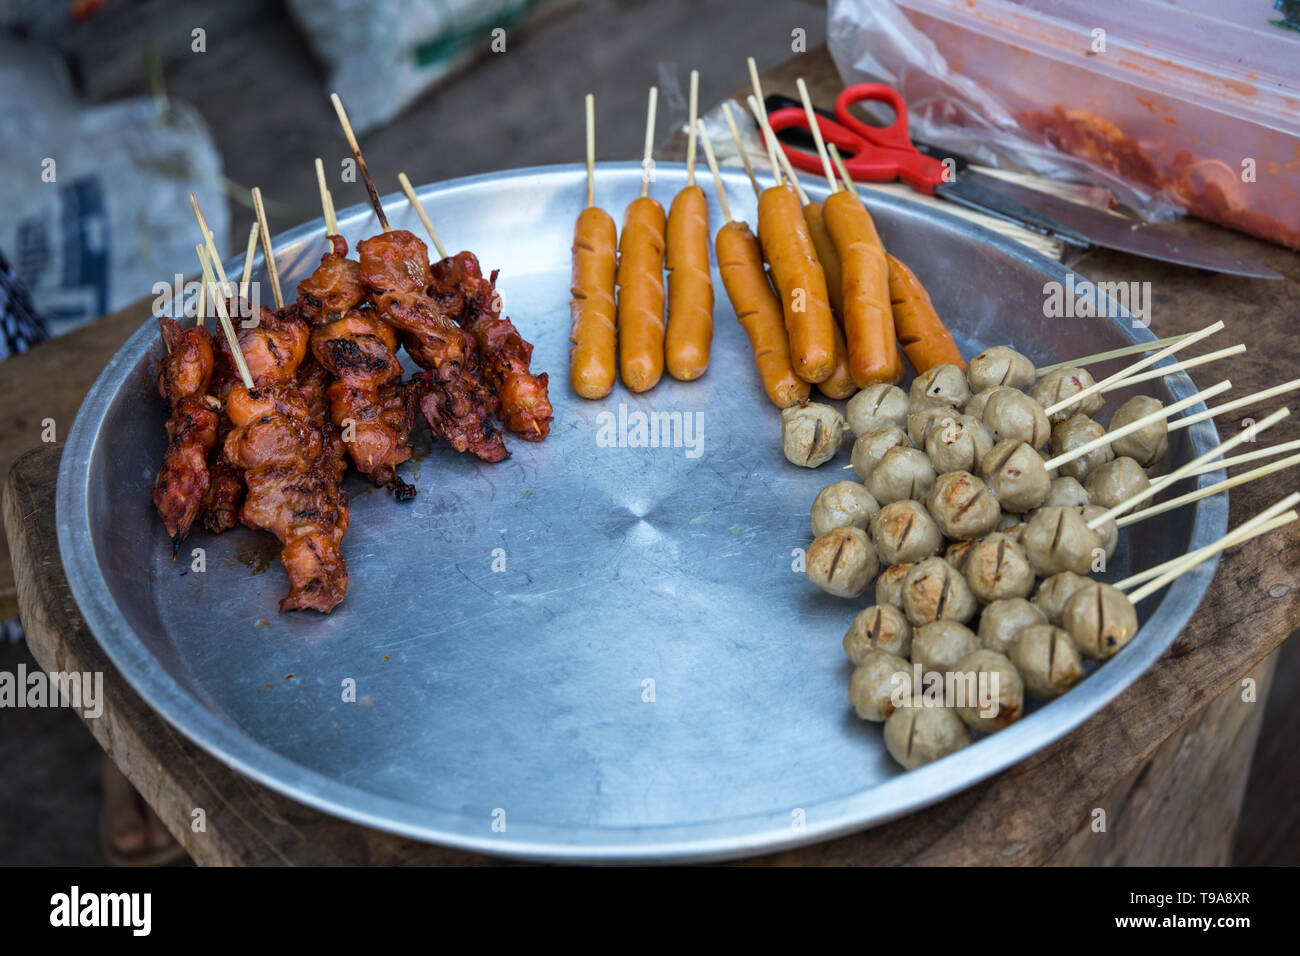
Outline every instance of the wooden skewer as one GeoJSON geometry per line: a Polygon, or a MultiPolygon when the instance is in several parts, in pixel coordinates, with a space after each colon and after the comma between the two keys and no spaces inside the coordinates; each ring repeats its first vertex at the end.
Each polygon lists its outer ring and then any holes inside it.
{"type": "Polygon", "coordinates": [[[1043,366],[1035,370],[1036,376],[1040,377],[1059,368],[1074,367],[1081,367],[1131,355],[1152,351],[1181,341],[1193,333],[1187,333],[1143,343],[1139,343],[1108,351],[1083,356],[1076,359],[1043,366]]]}
{"type": "Polygon", "coordinates": [[[587,207],[594,207],[594,170],[595,138],[594,107],[594,94],[588,93],[585,97],[586,143],[586,162],[587,176],[586,189],[587,207]]]}
{"type": "Polygon", "coordinates": [[[698,81],[699,75],[697,70],[692,70],[690,76],[689,103],[689,122],[687,164],[687,186],[695,186],[695,167],[698,111],[698,81]]]}
{"type": "Polygon", "coordinates": [[[1112,391],[1150,380],[1162,378],[1180,371],[1184,371],[1205,365],[1221,359],[1244,353],[1247,349],[1245,344],[1239,344],[1199,356],[1193,357],[1172,365],[1154,368],[1114,383],[1101,390],[1104,393],[1112,391]]]}
{"type": "MultiPolygon", "coordinates": [[[[218,294],[214,295],[214,302],[232,355],[243,383],[250,391],[256,388],[242,353],[237,336],[227,310],[225,296],[221,294],[218,286],[218,294]]],[[[205,284],[215,285],[216,282],[209,257],[203,248],[199,246],[198,250],[205,284]]]]}
{"type": "Polygon", "coordinates": [[[328,188],[322,159],[317,157],[314,161],[323,214],[325,220],[327,236],[340,235],[331,196],[328,188]]]}
{"type": "Polygon", "coordinates": [[[1300,450],[1300,439],[1280,443],[1218,461],[1212,461],[1205,465],[1199,467],[1187,476],[1193,477],[1220,470],[1225,470],[1231,467],[1294,450],[1300,450]]]}
{"type": "MultiPolygon", "coordinates": [[[[1212,459],[1217,458],[1252,437],[1251,430],[1247,430],[1204,453],[1163,478],[1160,482],[1153,482],[1146,488],[1104,512],[1087,523],[1089,529],[1096,530],[1109,520],[1127,512],[1137,505],[1153,496],[1165,487],[1187,476],[1197,467],[1212,459]]],[[[1253,432],[1257,434],[1266,430],[1289,415],[1289,408],[1283,407],[1270,415],[1256,425],[1253,432]]]]}
{"type": "Polygon", "coordinates": [[[817,115],[812,105],[804,79],[800,76],[795,82],[804,108],[818,153],[821,160],[831,193],[835,193],[841,188],[838,184],[834,170],[831,164],[820,128],[817,115]]]}
{"type": "Polygon", "coordinates": [[[1244,542],[1260,534],[1265,533],[1264,529],[1271,530],[1289,523],[1300,517],[1294,510],[1283,515],[1286,521],[1271,521],[1243,536],[1239,531],[1226,535],[1214,544],[1196,552],[1168,571],[1127,595],[1131,603],[1135,605],[1146,598],[1157,592],[1182,575],[1192,570],[1215,554],[1244,542]]]}
{"type": "Polygon", "coordinates": [[[1098,437],[1076,448],[1048,460],[1045,465],[1048,472],[1073,460],[1155,422],[1168,417],[1184,409],[1230,389],[1232,382],[1225,380],[1182,400],[1156,410],[1126,425],[1098,437]]]}
{"type": "Polygon", "coordinates": [[[216,247],[214,237],[206,222],[195,194],[191,192],[189,198],[217,276],[221,282],[219,289],[226,297],[233,296],[233,290],[228,281],[216,247]]]}
{"type": "Polygon", "coordinates": [[[248,296],[257,241],[260,233],[260,223],[255,219],[251,226],[242,272],[240,284],[240,296],[246,300],[248,296]]]}
{"type": "Polygon", "coordinates": [[[651,86],[649,92],[646,132],[643,155],[641,197],[647,197],[653,160],[652,156],[654,131],[657,102],[657,87],[651,86]]]}
{"type": "Polygon", "coordinates": [[[729,103],[724,101],[721,108],[731,133],[736,149],[756,197],[762,193],[751,163],[747,154],[742,136],[731,112],[729,103]]]}
{"type": "Polygon", "coordinates": [[[1169,426],[1169,431],[1175,431],[1240,408],[1300,389],[1300,379],[1296,379],[1230,401],[1216,407],[1209,408],[1205,411],[1173,421],[1169,426]]]}
{"type": "Polygon", "coordinates": [[[706,161],[714,179],[720,205],[726,221],[733,221],[727,200],[723,182],[709,138],[701,121],[699,132],[699,139],[705,155],[706,161]]]}
{"type": "Polygon", "coordinates": [[[839,173],[845,187],[857,198],[861,201],[861,197],[852,178],[848,172],[846,167],[835,144],[833,143],[827,143],[827,150],[835,166],[839,173]]]}
{"type": "Polygon", "coordinates": [[[1119,518],[1115,521],[1118,529],[1203,499],[1300,464],[1300,455],[1293,455],[1286,458],[1228,478],[1119,518]]]}
{"type": "MultiPolygon", "coordinates": [[[[1255,516],[1231,531],[1228,536],[1248,536],[1254,531],[1268,524],[1300,501],[1300,492],[1292,494],[1268,507],[1255,516]]],[[[1159,576],[1166,571],[1213,547],[1211,544],[1139,572],[1115,584],[1117,588],[1123,590],[1159,576]]]]}
{"type": "Polygon", "coordinates": [[[283,308],[284,304],[279,281],[278,272],[272,247],[271,236],[264,207],[261,191],[259,187],[254,187],[251,191],[255,212],[259,225],[267,273],[271,282],[273,295],[277,310],[283,308]]]}
{"type": "Polygon", "coordinates": [[[366,164],[342,103],[337,93],[331,93],[331,99],[339,119],[349,146],[358,165],[358,169],[368,193],[372,206],[376,213],[383,232],[391,231],[376,189],[368,171],[366,164]]]}
{"type": "MultiPolygon", "coordinates": [[[[1201,557],[1203,549],[1199,549],[1186,555],[1182,555],[1146,571],[1141,572],[1123,580],[1115,585],[1121,591],[1159,576],[1179,564],[1188,561],[1193,555],[1201,557]]],[[[1241,535],[1235,535],[1232,543],[1228,545],[1241,543],[1283,526],[1297,519],[1300,515],[1294,510],[1289,510],[1269,519],[1249,532],[1241,535]]],[[[1216,550],[1216,545],[1205,546],[1210,550],[1203,557],[1208,557],[1216,550]]]]}
{"type": "MultiPolygon", "coordinates": [[[[759,109],[755,109],[755,115],[759,122],[770,152],[774,155],[787,180],[794,188],[799,198],[801,205],[806,206],[810,201],[787,155],[779,146],[765,114],[759,109]]],[[[756,101],[751,101],[751,107],[755,106],[756,101]]]]}
{"type": "Polygon", "coordinates": [[[1097,393],[1119,381],[1123,381],[1138,372],[1153,365],[1164,358],[1221,330],[1224,326],[1223,321],[1219,321],[1155,353],[1151,354],[1116,373],[1047,408],[1045,412],[1049,418],[1056,413],[1085,398],[1097,393]]]}
{"type": "MultiPolygon", "coordinates": [[[[783,155],[777,145],[775,138],[766,121],[766,116],[755,97],[749,96],[748,101],[751,110],[760,128],[768,154],[773,173],[774,183],[779,186],[786,182],[783,171],[784,165],[779,158],[783,155]]],[[[798,192],[802,191],[800,186],[793,184],[798,192]]]]}
{"type": "MultiPolygon", "coordinates": [[[[199,289],[198,314],[196,321],[197,327],[203,327],[203,323],[207,306],[206,300],[207,286],[207,282],[201,282],[199,289]]],[[[201,267],[207,255],[205,245],[199,243],[195,248],[201,267]]]]}
{"type": "Polygon", "coordinates": [[[398,176],[399,182],[411,205],[416,211],[441,259],[447,259],[447,253],[435,229],[422,204],[419,200],[409,179],[404,172],[399,172],[398,176]]]}

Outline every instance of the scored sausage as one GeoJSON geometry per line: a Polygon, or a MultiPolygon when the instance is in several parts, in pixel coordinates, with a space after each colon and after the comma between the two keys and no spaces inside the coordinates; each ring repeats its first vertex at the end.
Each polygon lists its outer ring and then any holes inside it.
{"type": "Polygon", "coordinates": [[[964,368],[966,364],[949,331],[937,314],[923,285],[907,265],[893,256],[886,254],[888,269],[889,293],[897,339],[908,360],[919,375],[936,365],[949,364],[964,368]]]}
{"type": "Polygon", "coordinates": [[[710,272],[708,248],[709,225],[707,200],[700,186],[688,185],[677,194],[671,205],[667,220],[666,264],[668,269],[668,309],[665,348],[667,370],[675,379],[688,381],[699,378],[708,367],[713,333],[713,291],[710,272]]]}
{"type": "Polygon", "coordinates": [[[903,368],[895,331],[889,288],[889,267],[884,250],[869,213],[859,200],[849,192],[843,190],[828,197],[823,208],[825,223],[839,256],[842,278],[844,330],[849,352],[849,369],[855,382],[862,387],[874,382],[896,382],[902,378],[903,368]]]}
{"type": "Polygon", "coordinates": [[[623,230],[619,242],[617,321],[619,344],[619,368],[624,383],[632,392],[642,392],[654,387],[662,376],[664,364],[664,297],[663,267],[665,236],[665,215],[662,206],[652,198],[642,196],[632,201],[627,208],[623,230]]]}
{"type": "Polygon", "coordinates": [[[574,231],[571,291],[570,379],[573,390],[583,398],[600,399],[609,394],[615,382],[617,367],[617,347],[615,296],[617,226],[607,212],[595,206],[588,206],[578,217],[574,231]]]}

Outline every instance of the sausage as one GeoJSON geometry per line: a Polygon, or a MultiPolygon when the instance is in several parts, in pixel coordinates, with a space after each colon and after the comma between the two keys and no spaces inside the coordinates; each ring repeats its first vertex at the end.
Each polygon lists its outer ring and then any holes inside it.
{"type": "Polygon", "coordinates": [[[966,365],[951,334],[937,314],[925,288],[909,267],[892,255],[886,254],[889,277],[889,292],[897,338],[908,360],[919,374],[938,364],[951,364],[965,369],[966,365]]]}
{"type": "Polygon", "coordinates": [[[668,311],[665,348],[667,370],[675,379],[689,381],[700,377],[708,367],[713,330],[713,306],[714,300],[709,261],[709,230],[707,200],[700,186],[691,185],[682,189],[673,200],[667,219],[666,263],[668,270],[668,311]]]}
{"type": "Polygon", "coordinates": [[[843,315],[843,299],[841,263],[833,241],[826,229],[822,203],[810,202],[803,206],[803,215],[819,261],[822,266],[826,280],[829,301],[837,321],[842,325],[843,315]]]}
{"type": "Polygon", "coordinates": [[[792,361],[796,374],[807,383],[818,383],[830,378],[835,370],[834,319],[831,312],[825,277],[811,239],[794,189],[788,185],[772,187],[764,191],[759,200],[759,238],[780,294],[792,361]]]}
{"type": "Polygon", "coordinates": [[[823,211],[827,229],[834,242],[841,263],[845,334],[849,353],[849,368],[855,382],[861,387],[876,382],[896,382],[902,378],[903,366],[898,350],[890,300],[888,270],[884,250],[868,212],[858,199],[847,191],[840,191],[827,198],[823,211]]]}
{"type": "Polygon", "coordinates": [[[632,201],[627,207],[623,230],[619,242],[617,321],[619,344],[619,367],[623,382],[632,392],[642,392],[654,387],[662,376],[664,365],[664,294],[663,271],[665,228],[665,214],[662,205],[652,198],[642,196],[632,201]]]}
{"type": "Polygon", "coordinates": [[[600,399],[609,394],[613,387],[616,375],[616,348],[617,342],[614,290],[616,270],[616,227],[611,217],[599,207],[589,206],[579,215],[574,231],[571,295],[570,379],[573,390],[583,398],[600,399]]]}
{"type": "Polygon", "coordinates": [[[834,369],[828,378],[817,384],[818,389],[829,398],[839,400],[848,398],[856,393],[859,389],[851,373],[846,342],[843,332],[838,324],[833,324],[832,328],[835,350],[834,354],[835,362],[834,369]]]}
{"type": "Polygon", "coordinates": [[[780,409],[806,401],[810,393],[810,386],[797,376],[793,368],[781,304],[772,289],[763,266],[762,252],[758,241],[744,221],[727,222],[719,231],[715,241],[716,254],[723,283],[739,322],[748,334],[754,354],[754,360],[769,400],[780,409]]]}

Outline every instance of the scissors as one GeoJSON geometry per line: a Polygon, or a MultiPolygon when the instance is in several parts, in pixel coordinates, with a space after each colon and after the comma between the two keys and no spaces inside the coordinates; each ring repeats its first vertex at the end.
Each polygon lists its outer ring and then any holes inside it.
{"type": "MultiPolygon", "coordinates": [[[[976,179],[979,173],[964,174],[968,163],[960,156],[935,157],[935,147],[920,148],[910,139],[907,106],[900,93],[885,84],[862,83],[849,86],[836,98],[833,117],[814,110],[822,136],[843,155],[845,168],[854,180],[874,182],[900,181],[922,194],[939,197],[1079,247],[1090,245],[1088,237],[1035,208],[984,187],[976,179]],[[875,101],[892,108],[894,121],[886,126],[873,126],[854,117],[849,107],[863,101],[875,101]]],[[[767,117],[774,132],[799,129],[811,144],[807,112],[794,100],[783,97],[768,97],[766,107],[779,106],[767,117]]],[[[789,143],[798,135],[782,139],[781,147],[796,168],[818,174],[825,172],[818,157],[789,143]]]]}

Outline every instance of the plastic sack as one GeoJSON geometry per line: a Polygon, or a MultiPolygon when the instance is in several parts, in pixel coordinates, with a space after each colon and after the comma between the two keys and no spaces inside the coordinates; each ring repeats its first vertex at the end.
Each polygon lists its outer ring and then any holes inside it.
{"type": "Polygon", "coordinates": [[[1100,183],[1109,188],[1119,201],[1149,219],[1171,219],[1179,210],[1156,189],[1121,177],[1111,171],[1066,154],[1033,139],[998,98],[967,77],[953,70],[933,42],[910,22],[893,0],[830,0],[827,46],[845,84],[879,81],[899,90],[908,106],[912,138],[945,148],[987,166],[1024,170],[1050,178],[1100,183]]]}
{"type": "Polygon", "coordinates": [[[494,50],[493,43],[509,42],[509,37],[492,31],[506,29],[521,20],[531,0],[287,0],[290,13],[306,35],[314,54],[327,66],[329,89],[342,97],[354,128],[360,133],[388,122],[427,88],[479,56],[494,50]]]}
{"type": "Polygon", "coordinates": [[[225,248],[229,225],[221,162],[211,134],[195,110],[174,100],[165,116],[151,98],[86,107],[75,98],[61,57],[43,49],[0,40],[0,98],[23,107],[0,112],[0,250],[30,292],[32,303],[54,336],[150,295],[156,282],[172,282],[176,273],[192,276],[199,271],[194,246],[200,238],[187,195],[192,191],[197,195],[219,248],[225,248]]]}

